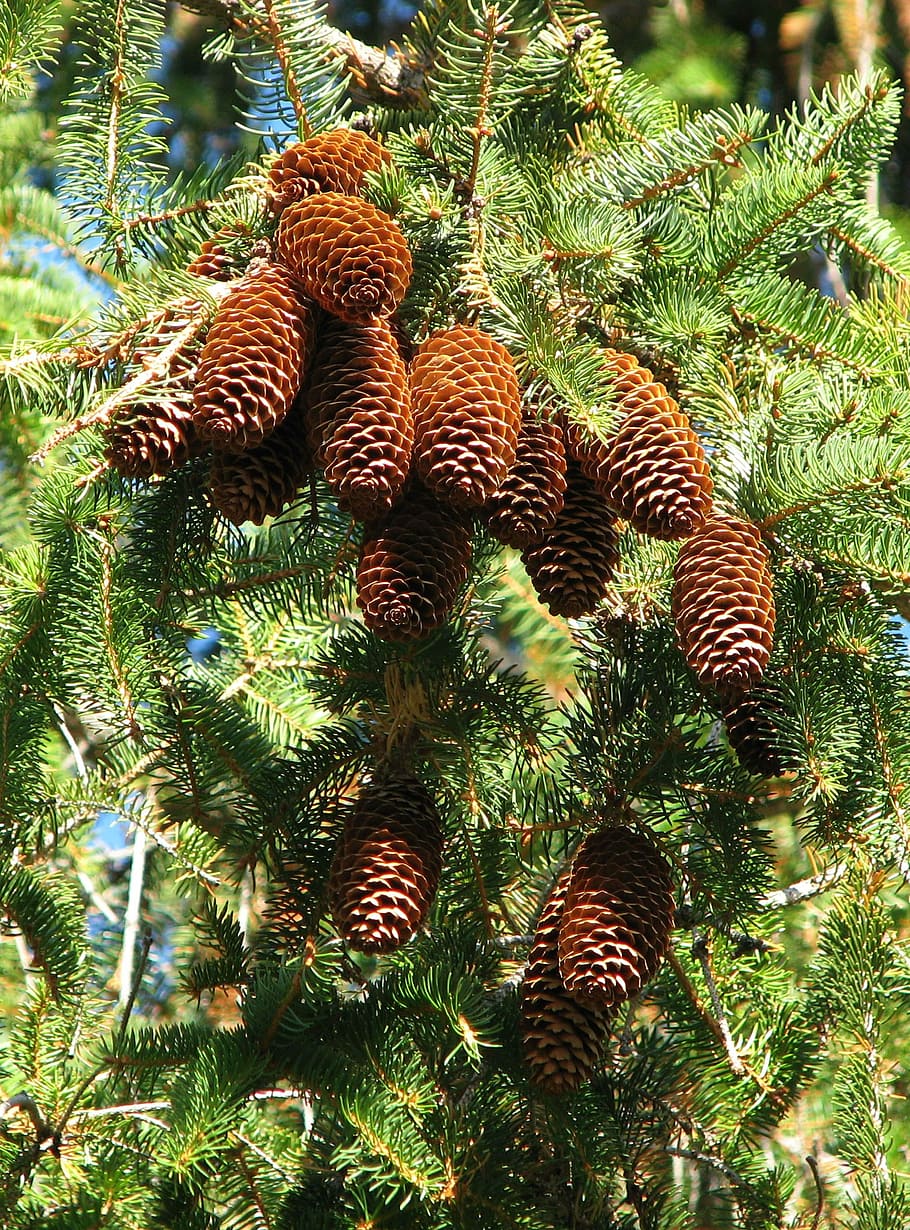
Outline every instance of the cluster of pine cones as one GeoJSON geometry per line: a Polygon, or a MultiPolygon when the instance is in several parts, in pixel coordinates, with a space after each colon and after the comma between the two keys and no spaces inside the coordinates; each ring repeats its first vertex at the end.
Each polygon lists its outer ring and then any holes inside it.
{"type": "MultiPolygon", "coordinates": [[[[597,830],[585,838],[542,909],[521,990],[521,1029],[525,1055],[533,1081],[550,1094],[568,1093],[590,1077],[619,1006],[639,993],[655,974],[667,948],[674,918],[673,885],[666,862],[651,840],[624,822],[597,830]]],[[[410,772],[381,765],[361,789],[346,819],[330,870],[328,892],[331,911],[341,936],[352,949],[369,954],[389,954],[404,944],[426,922],[442,871],[444,835],[441,819],[431,794],[410,772]]]]}

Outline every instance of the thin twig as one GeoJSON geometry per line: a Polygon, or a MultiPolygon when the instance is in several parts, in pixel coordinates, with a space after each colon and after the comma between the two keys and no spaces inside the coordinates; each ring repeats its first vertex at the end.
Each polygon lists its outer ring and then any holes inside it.
{"type": "Polygon", "coordinates": [[[727,1178],[733,1183],[742,1187],[748,1186],[745,1179],[736,1171],[721,1159],[700,1151],[678,1146],[666,1145],[665,1152],[671,1156],[692,1160],[711,1167],[727,1178]]]}
{"type": "Polygon", "coordinates": [[[814,1155],[806,1155],[805,1160],[813,1176],[816,1190],[816,1208],[812,1224],[812,1230],[818,1230],[824,1206],[825,1200],[824,1189],[819,1169],[817,1160],[814,1155]]]}
{"type": "MultiPolygon", "coordinates": [[[[147,842],[145,830],[137,824],[133,842],[127,904],[125,915],[118,972],[119,988],[118,1003],[124,1009],[133,995],[133,969],[136,942],[138,937],[145,870],[147,842]]],[[[152,937],[148,933],[145,938],[146,945],[150,946],[152,937]]]]}
{"type": "Polygon", "coordinates": [[[745,1075],[745,1067],[737,1049],[712,971],[706,941],[697,931],[693,929],[693,951],[701,967],[712,1005],[715,1020],[729,1060],[732,1070],[739,1075],[745,1075]]]}
{"type": "Polygon", "coordinates": [[[795,882],[782,889],[765,894],[758,902],[758,909],[764,911],[772,910],[799,903],[826,891],[835,885],[847,874],[848,868],[847,864],[833,864],[814,876],[795,882]]]}
{"type": "Polygon", "coordinates": [[[293,106],[298,125],[298,134],[301,140],[305,140],[313,135],[313,129],[309,121],[285,40],[279,17],[276,11],[274,0],[263,0],[269,29],[270,39],[280,66],[288,96],[293,106]]]}

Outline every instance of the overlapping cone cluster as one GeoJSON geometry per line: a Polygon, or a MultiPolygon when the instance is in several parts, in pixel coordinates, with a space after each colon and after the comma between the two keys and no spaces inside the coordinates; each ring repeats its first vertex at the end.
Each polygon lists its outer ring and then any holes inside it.
{"type": "Polygon", "coordinates": [[[667,948],[674,917],[673,889],[667,865],[652,841],[625,825],[596,831],[583,841],[569,870],[564,873],[545,904],[536,931],[521,994],[522,1036],[525,1056],[535,1083],[547,1092],[557,1094],[572,1091],[591,1076],[618,1005],[637,994],[654,975],[667,948]]]}
{"type": "MultiPolygon", "coordinates": [[[[358,197],[365,175],[390,161],[388,153],[367,134],[338,130],[290,147],[272,164],[267,197],[272,211],[282,215],[271,256],[257,257],[241,277],[239,250],[252,238],[242,224],[222,228],[204,242],[187,271],[215,282],[234,282],[219,297],[219,305],[200,354],[196,339],[155,373],[154,398],[131,401],[108,428],[107,459],[130,478],[159,475],[208,448],[213,455],[209,486],[213,504],[228,520],[261,522],[293,502],[311,472],[310,443],[318,439],[319,460],[343,503],[362,517],[379,515],[401,493],[408,467],[412,434],[406,373],[388,317],[406,293],[412,262],[405,238],[393,219],[358,197]],[[320,363],[321,421],[314,427],[305,395],[313,363],[320,363]],[[355,407],[366,436],[358,441],[351,423],[355,407]],[[342,321],[360,334],[341,340],[342,321]]],[[[153,337],[133,361],[140,366],[161,355],[165,343],[153,337]]]]}
{"type": "Polygon", "coordinates": [[[425,921],[437,889],[442,866],[443,831],[433,798],[419,781],[405,772],[379,772],[372,782],[362,788],[344,826],[343,834],[334,858],[329,881],[329,894],[333,917],[345,942],[355,949],[367,953],[389,953],[404,944],[425,921]]]}

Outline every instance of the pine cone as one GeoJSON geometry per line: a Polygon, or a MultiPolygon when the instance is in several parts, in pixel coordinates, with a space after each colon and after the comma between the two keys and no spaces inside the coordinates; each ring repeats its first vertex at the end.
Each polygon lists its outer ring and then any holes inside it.
{"type": "Polygon", "coordinates": [[[331,318],[321,330],[307,395],[311,443],[315,459],[325,470],[326,481],[335,493],[340,507],[362,520],[378,517],[388,511],[403,489],[408,472],[413,436],[413,428],[407,372],[387,323],[380,319],[354,326],[331,318]]]}
{"type": "Polygon", "coordinates": [[[471,550],[470,524],[456,512],[440,504],[425,490],[413,486],[383,520],[366,528],[357,574],[357,604],[363,611],[365,625],[385,640],[401,641],[419,638],[445,622],[467,577],[471,550]]]}
{"type": "Polygon", "coordinates": [[[276,253],[302,282],[306,292],[330,313],[350,323],[361,323],[376,315],[388,315],[395,310],[406,292],[412,272],[411,255],[406,241],[397,224],[387,215],[366,201],[333,193],[325,193],[291,206],[283,214],[275,239],[276,253]]]}
{"type": "Polygon", "coordinates": [[[515,458],[503,482],[486,503],[484,510],[488,529],[501,542],[519,550],[539,541],[554,526],[563,506],[566,487],[566,461],[562,429],[559,424],[537,418],[528,412],[523,419],[518,438],[515,458]]]}
{"type": "Polygon", "coordinates": [[[236,452],[255,447],[279,425],[294,401],[313,350],[315,317],[312,305],[305,300],[292,276],[278,265],[268,265],[240,282],[221,302],[200,357],[194,396],[194,421],[201,437],[217,448],[236,452]]]}
{"type": "Polygon", "coordinates": [[[592,1000],[581,1002],[568,994],[560,976],[558,962],[558,940],[569,880],[568,874],[564,874],[551,893],[542,910],[521,989],[520,1007],[522,1040],[525,1058],[531,1069],[531,1079],[547,1093],[562,1094],[572,1091],[589,1079],[600,1057],[604,1040],[609,1031],[612,1015],[592,1000]]]}
{"type": "Polygon", "coordinates": [[[219,281],[230,281],[239,274],[240,270],[236,259],[225,246],[225,242],[246,235],[246,231],[237,226],[230,226],[219,229],[211,238],[204,241],[198,254],[187,267],[187,272],[199,276],[203,276],[219,281]]]}
{"type": "Polygon", "coordinates": [[[608,1010],[636,995],[654,975],[668,946],[674,915],[673,887],[667,864],[652,842],[629,827],[604,828],[586,837],[573,861],[559,935],[559,968],[567,993],[586,1000],[590,998],[608,1010]]]}
{"type": "Polygon", "coordinates": [[[570,465],[566,473],[567,485],[563,507],[553,526],[539,542],[522,551],[521,558],[536,593],[553,614],[573,618],[594,612],[602,599],[619,558],[617,548],[618,536],[614,518],[594,487],[575,465],[570,465]]]}
{"type": "Polygon", "coordinates": [[[333,863],[329,884],[332,914],[343,937],[352,948],[367,953],[389,953],[404,944],[425,921],[437,889],[442,865],[443,834],[440,819],[431,795],[419,781],[408,775],[388,773],[363,788],[345,824],[343,836],[333,863]]]}
{"type": "Polygon", "coordinates": [[[105,457],[121,475],[133,478],[147,478],[153,475],[161,475],[199,453],[203,448],[192,423],[192,402],[189,392],[178,388],[159,402],[151,402],[129,407],[126,413],[110,424],[106,433],[105,457]]]}
{"type": "Polygon", "coordinates": [[[778,731],[775,719],[779,706],[766,688],[760,685],[748,692],[734,695],[723,707],[723,716],[728,740],[742,766],[749,772],[762,777],[778,777],[786,770],[782,756],[776,744],[778,731]]]}
{"type": "Polygon", "coordinates": [[[460,325],[436,331],[419,348],[411,366],[412,404],[415,424],[414,465],[427,488],[457,508],[481,506],[502,483],[515,456],[521,417],[519,386],[509,351],[491,337],[475,328],[460,325]]]}
{"type": "Polygon", "coordinates": [[[649,369],[640,366],[634,356],[606,351],[607,363],[616,376],[617,406],[625,416],[609,444],[596,440],[581,441],[578,427],[574,428],[575,453],[580,456],[583,473],[594,482],[608,504],[639,531],[666,540],[685,538],[702,526],[710,511],[713,486],[706,457],[699,438],[663,384],[653,380],[649,369]]]}
{"type": "Polygon", "coordinates": [[[247,521],[260,525],[269,517],[277,516],[293,501],[313,468],[306,436],[305,418],[302,411],[296,403],[280,425],[258,445],[240,454],[215,453],[209,478],[209,491],[212,504],[230,522],[239,526],[247,521]]]}
{"type": "MultiPolygon", "coordinates": [[[[166,386],[158,399],[126,406],[107,428],[105,456],[113,467],[125,477],[142,478],[163,474],[204,450],[193,425],[191,388],[195,378],[199,345],[194,338],[174,354],[166,365],[166,386]]],[[[143,339],[131,356],[131,366],[141,369],[160,362],[160,354],[187,326],[187,315],[200,307],[198,303],[189,300],[183,310],[167,309],[151,334],[143,339]]]]}
{"type": "Polygon", "coordinates": [[[691,668],[697,673],[700,682],[724,694],[745,690],[757,683],[763,674],[772,650],[775,613],[768,553],[755,527],[734,517],[715,514],[706,525],[682,545],[674,572],[673,611],[679,643],[691,668]]]}
{"type": "Polygon", "coordinates": [[[390,154],[370,136],[360,131],[340,129],[313,136],[304,142],[292,145],[283,151],[271,166],[267,192],[269,208],[275,213],[279,213],[290,204],[318,193],[332,192],[347,195],[359,195],[366,173],[378,170],[392,159],[390,154]]]}

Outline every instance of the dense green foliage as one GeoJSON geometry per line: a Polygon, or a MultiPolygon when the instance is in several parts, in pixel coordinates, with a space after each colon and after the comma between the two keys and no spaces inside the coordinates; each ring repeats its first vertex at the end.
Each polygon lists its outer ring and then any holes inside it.
{"type": "Polygon", "coordinates": [[[867,193],[894,136],[901,98],[885,74],[848,77],[778,123],[753,106],[690,112],[616,61],[601,25],[569,3],[427,2],[380,89],[376,57],[327,28],[322,11],[285,2],[210,4],[210,58],[236,67],[249,157],[204,161],[190,175],[166,163],[161,7],[150,0],[78,0],[71,85],[51,149],[34,77],[57,45],[58,5],[35,0],[0,9],[2,210],[0,406],[0,901],[9,924],[0,955],[6,1013],[0,1033],[0,1221],[11,1228],[440,1228],[904,1227],[907,1223],[908,972],[906,882],[910,853],[910,664],[902,616],[910,606],[910,257],[867,193]],[[264,528],[223,523],[206,498],[201,458],[154,482],[126,482],[104,466],[101,429],[122,406],[167,394],[154,378],[131,388],[125,360],[168,310],[199,332],[215,312],[213,284],[184,272],[204,237],[239,221],[254,239],[269,234],[263,171],[276,144],[348,121],[363,107],[396,159],[367,189],[406,232],[416,269],[402,314],[415,339],[452,320],[475,320],[511,349],[528,395],[602,435],[615,420],[601,349],[611,343],[644,356],[676,390],[709,451],[718,504],[756,522],[773,554],[778,624],[769,678],[785,775],[766,781],[741,768],[723,733],[719,700],[698,687],[676,644],[669,599],[676,546],[623,531],[621,568],[598,615],[567,624],[537,604],[516,555],[477,535],[472,580],[451,623],[423,641],[390,646],[364,630],[351,597],[358,533],[322,484],[264,528]],[[618,1019],[603,1067],[576,1095],[548,1099],[530,1084],[518,1044],[516,991],[537,913],[565,859],[605,809],[624,801],[672,861],[679,894],[672,955],[642,998],[618,1019]],[[325,882],[340,823],[361,775],[403,747],[437,800],[447,828],[446,866],[428,930],[389,958],[345,952],[327,916],[325,882]],[[792,274],[806,254],[837,274],[844,294],[829,298],[792,274]]]}

